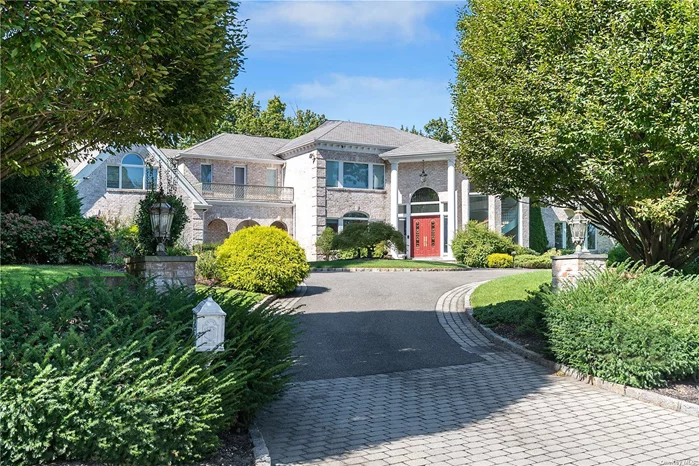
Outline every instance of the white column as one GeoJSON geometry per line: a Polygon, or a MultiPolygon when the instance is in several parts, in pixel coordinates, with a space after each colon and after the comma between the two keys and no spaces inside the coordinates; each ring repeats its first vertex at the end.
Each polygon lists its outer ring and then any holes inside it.
{"type": "Polygon", "coordinates": [[[466,228],[468,224],[470,216],[470,180],[468,179],[462,180],[461,187],[462,209],[461,227],[466,228]]]}
{"type": "Polygon", "coordinates": [[[448,220],[447,225],[448,255],[451,259],[453,255],[451,247],[451,243],[454,237],[454,233],[456,229],[456,207],[455,184],[455,161],[451,158],[448,162],[447,182],[448,186],[448,220]]]}
{"type": "MultiPolygon", "coordinates": [[[[397,229],[399,228],[398,215],[398,162],[391,162],[390,189],[390,222],[393,227],[397,229]]],[[[391,253],[394,258],[398,258],[398,251],[392,249],[391,253]]]]}
{"type": "Polygon", "coordinates": [[[518,226],[517,224],[518,232],[518,243],[520,246],[524,246],[524,213],[523,215],[524,207],[524,203],[520,200],[518,203],[518,226]]]}

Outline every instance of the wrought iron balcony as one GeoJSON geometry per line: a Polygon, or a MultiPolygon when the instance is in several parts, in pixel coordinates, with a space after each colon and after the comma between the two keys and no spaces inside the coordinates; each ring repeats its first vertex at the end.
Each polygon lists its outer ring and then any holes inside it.
{"type": "Polygon", "coordinates": [[[194,186],[206,200],[245,201],[278,202],[293,202],[294,196],[294,189],[290,187],[264,186],[258,185],[243,185],[224,183],[199,183],[194,186]]]}

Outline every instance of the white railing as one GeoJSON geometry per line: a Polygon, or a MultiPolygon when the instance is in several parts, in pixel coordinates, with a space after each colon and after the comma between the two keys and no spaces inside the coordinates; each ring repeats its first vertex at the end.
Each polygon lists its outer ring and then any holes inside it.
{"type": "Polygon", "coordinates": [[[199,183],[195,185],[198,192],[207,200],[233,200],[279,202],[293,202],[294,198],[294,191],[292,187],[265,186],[257,185],[243,185],[224,183],[199,183]]]}

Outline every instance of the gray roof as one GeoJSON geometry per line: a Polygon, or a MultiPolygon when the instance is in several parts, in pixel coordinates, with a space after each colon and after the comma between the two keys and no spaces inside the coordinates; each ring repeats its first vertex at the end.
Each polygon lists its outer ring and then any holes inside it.
{"type": "Polygon", "coordinates": [[[179,149],[162,149],[163,148],[160,149],[165,156],[170,159],[175,157],[182,151],[179,149]]]}
{"type": "Polygon", "coordinates": [[[392,150],[382,153],[380,157],[392,157],[413,155],[428,154],[455,153],[456,149],[454,145],[445,143],[424,137],[420,137],[420,138],[392,150]]]}
{"type": "Polygon", "coordinates": [[[316,141],[320,141],[373,146],[388,148],[395,148],[420,139],[428,139],[393,127],[334,120],[329,120],[314,130],[290,141],[278,149],[274,154],[280,154],[316,141]]]}
{"type": "Polygon", "coordinates": [[[233,159],[246,159],[279,161],[280,159],[273,154],[281,147],[287,143],[288,139],[251,136],[236,134],[223,133],[208,140],[193,146],[180,153],[183,155],[216,156],[229,157],[233,159]]]}

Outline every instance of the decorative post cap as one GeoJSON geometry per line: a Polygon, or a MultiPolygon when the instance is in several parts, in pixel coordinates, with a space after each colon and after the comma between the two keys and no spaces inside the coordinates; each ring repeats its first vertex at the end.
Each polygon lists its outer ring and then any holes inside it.
{"type": "Polygon", "coordinates": [[[219,305],[215,302],[211,296],[209,296],[204,300],[199,303],[194,309],[193,307],[193,312],[197,317],[212,316],[222,315],[225,316],[226,314],[219,305]]]}

